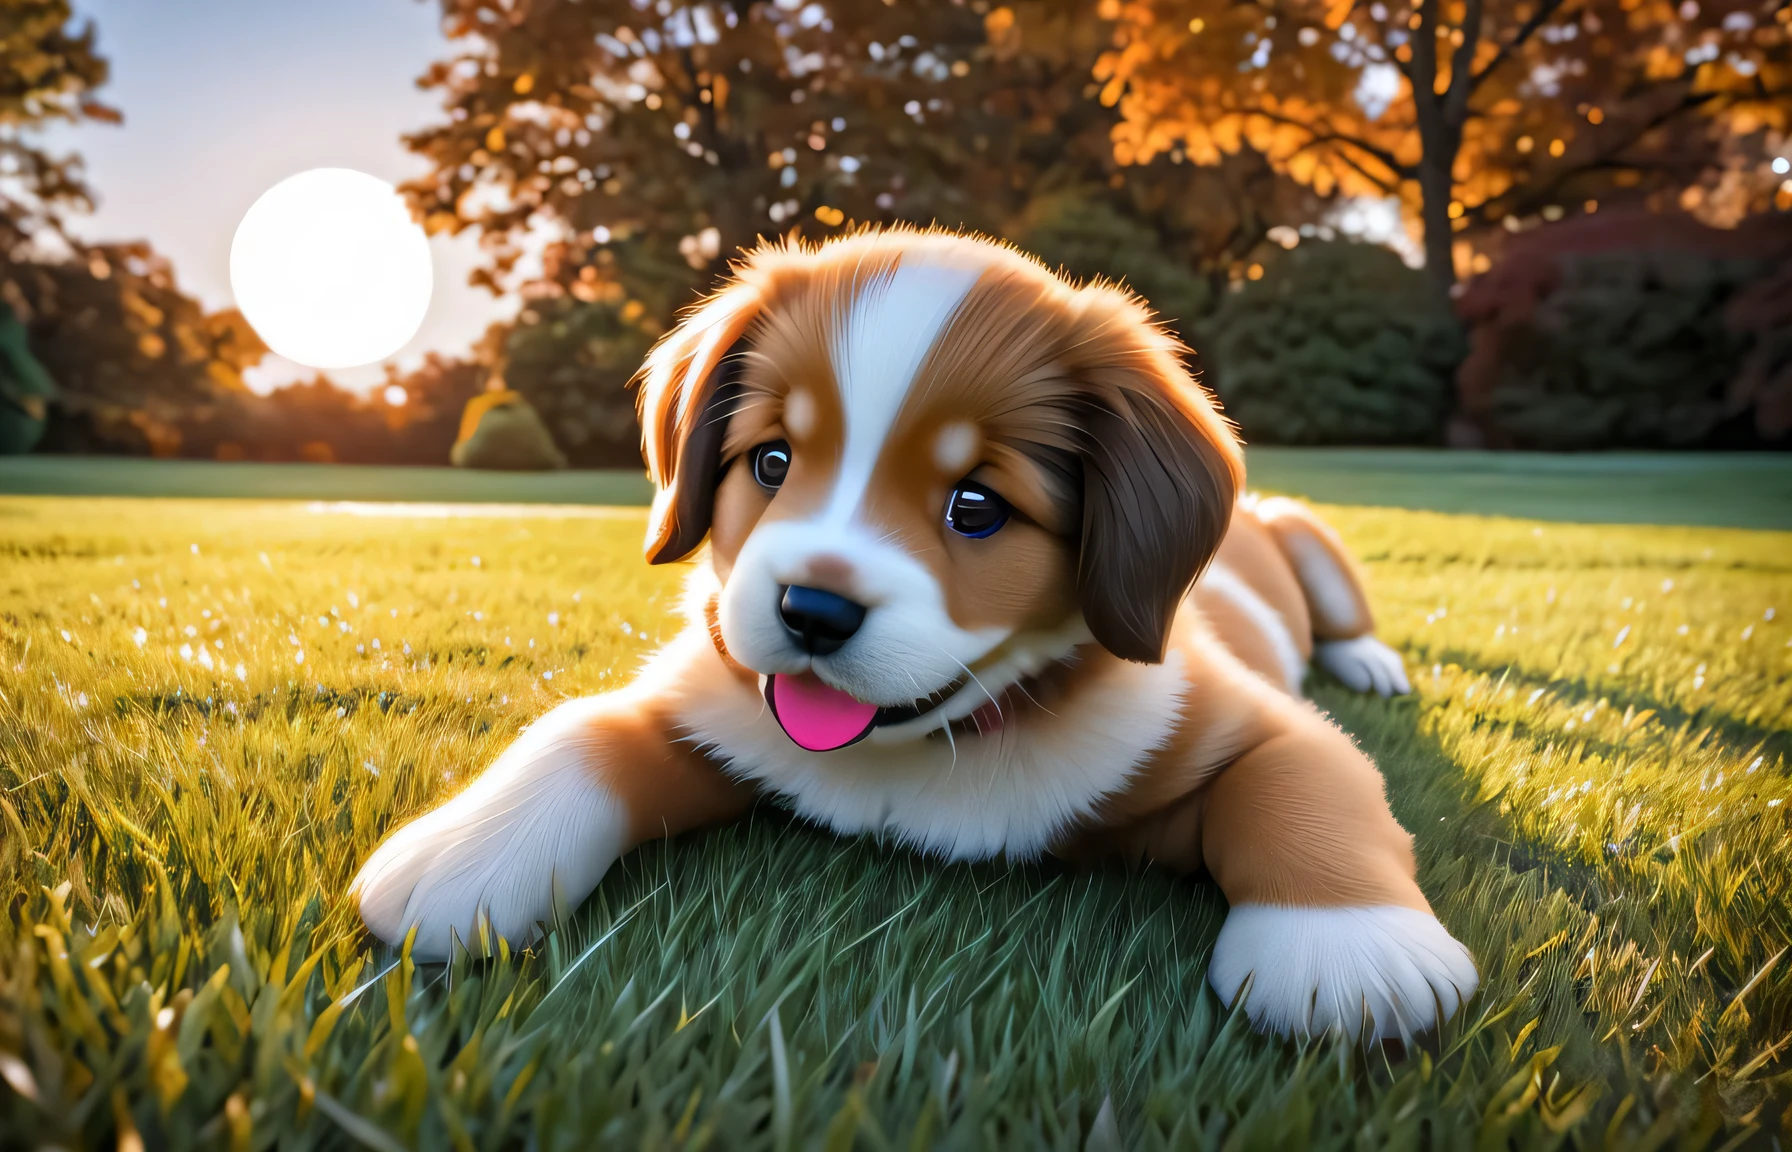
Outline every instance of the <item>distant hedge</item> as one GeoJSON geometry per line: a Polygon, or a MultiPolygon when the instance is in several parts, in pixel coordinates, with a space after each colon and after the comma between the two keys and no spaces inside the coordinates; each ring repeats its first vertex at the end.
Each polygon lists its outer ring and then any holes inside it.
{"type": "Polygon", "coordinates": [[[1316,445],[1439,443],[1453,402],[1452,374],[1464,350],[1459,325],[1422,273],[1406,266],[1393,251],[1366,243],[1309,241],[1273,260],[1261,280],[1244,284],[1200,325],[1197,345],[1206,377],[1249,442],[1316,445]]]}
{"type": "Polygon", "coordinates": [[[1758,217],[1735,229],[1713,229],[1686,217],[1634,213],[1581,219],[1539,230],[1512,244],[1490,273],[1467,283],[1457,306],[1469,328],[1472,349],[1459,374],[1462,410],[1492,447],[1546,449],[1768,447],[1787,444],[1792,428],[1792,217],[1758,217]]]}
{"type": "Polygon", "coordinates": [[[1737,375],[1746,346],[1742,336],[1725,329],[1722,306],[1761,271],[1758,260],[1713,260],[1686,253],[1644,251],[1565,256],[1562,282],[1525,323],[1510,329],[1489,399],[1492,424],[1518,444],[1545,449],[1696,446],[1705,443],[1729,414],[1725,386],[1737,375]]]}

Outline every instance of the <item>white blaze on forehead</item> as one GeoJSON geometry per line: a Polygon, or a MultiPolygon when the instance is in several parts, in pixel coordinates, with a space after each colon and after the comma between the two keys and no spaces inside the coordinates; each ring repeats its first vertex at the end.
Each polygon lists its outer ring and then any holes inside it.
{"type": "Polygon", "coordinates": [[[965,422],[956,422],[943,427],[935,437],[934,448],[935,461],[942,470],[949,473],[966,471],[975,460],[980,445],[981,435],[976,426],[965,422]]]}
{"type": "Polygon", "coordinates": [[[826,515],[830,519],[847,519],[860,502],[885,441],[931,348],[983,271],[980,267],[938,263],[908,256],[891,273],[867,282],[831,337],[830,356],[845,422],[846,441],[840,469],[826,515]]]}

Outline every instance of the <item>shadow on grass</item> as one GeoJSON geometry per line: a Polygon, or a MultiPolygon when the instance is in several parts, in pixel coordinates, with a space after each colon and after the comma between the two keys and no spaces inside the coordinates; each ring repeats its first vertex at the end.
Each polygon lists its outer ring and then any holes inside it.
{"type": "MultiPolygon", "coordinates": [[[[1512,663],[1489,662],[1465,648],[1423,648],[1423,664],[1453,665],[1464,670],[1542,693],[1552,700],[1584,702],[1604,699],[1611,708],[1634,715],[1645,712],[1664,728],[1678,730],[1701,742],[1711,736],[1736,748],[1748,748],[1762,755],[1792,759],[1792,717],[1784,718],[1779,727],[1758,724],[1712,705],[1696,709],[1686,709],[1631,683],[1579,677],[1543,675],[1527,671],[1512,663]]],[[[1622,740],[1589,739],[1583,734],[1580,739],[1615,759],[1626,751],[1622,740]]],[[[1518,723],[1528,734],[1530,727],[1521,719],[1518,723]]],[[[1539,730],[1537,734],[1546,738],[1553,733],[1539,730]]]]}

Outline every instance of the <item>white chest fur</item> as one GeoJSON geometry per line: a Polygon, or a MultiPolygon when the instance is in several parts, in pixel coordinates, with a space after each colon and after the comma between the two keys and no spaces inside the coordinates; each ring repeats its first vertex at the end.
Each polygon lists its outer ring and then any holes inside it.
{"type": "Polygon", "coordinates": [[[887,746],[868,741],[826,754],[804,751],[785,735],[760,699],[734,681],[689,686],[678,712],[691,737],[726,762],[730,775],[757,783],[788,800],[800,814],[843,834],[874,833],[949,859],[1033,858],[1108,795],[1120,790],[1146,757],[1170,739],[1186,688],[1182,657],[1174,651],[1165,663],[1151,666],[1115,663],[1084,684],[1051,715],[1034,708],[987,736],[932,737],[887,746]]]}

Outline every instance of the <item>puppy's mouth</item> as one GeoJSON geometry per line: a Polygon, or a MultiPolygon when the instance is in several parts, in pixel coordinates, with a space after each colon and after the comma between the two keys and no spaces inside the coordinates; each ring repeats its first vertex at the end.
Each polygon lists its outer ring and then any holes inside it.
{"type": "Polygon", "coordinates": [[[773,715],[792,742],[809,751],[831,751],[849,746],[866,738],[877,727],[904,723],[928,713],[952,696],[963,684],[957,680],[927,697],[899,706],[880,706],[861,701],[844,691],[830,686],[812,672],[797,674],[774,674],[764,677],[764,696],[773,715]]]}

